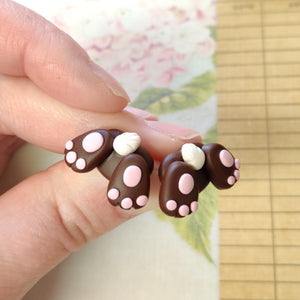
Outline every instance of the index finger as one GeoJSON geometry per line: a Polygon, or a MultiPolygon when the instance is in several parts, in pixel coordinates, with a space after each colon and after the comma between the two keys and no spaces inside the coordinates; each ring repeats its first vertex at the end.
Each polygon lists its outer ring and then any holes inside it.
{"type": "Polygon", "coordinates": [[[0,73],[12,76],[25,76],[29,78],[40,88],[50,96],[73,107],[80,108],[92,111],[107,112],[117,112],[122,110],[128,104],[129,100],[128,96],[124,90],[116,80],[100,67],[91,62],[85,51],[70,37],[39,15],[28,9],[20,5],[7,0],[1,0],[0,5],[0,73]]]}

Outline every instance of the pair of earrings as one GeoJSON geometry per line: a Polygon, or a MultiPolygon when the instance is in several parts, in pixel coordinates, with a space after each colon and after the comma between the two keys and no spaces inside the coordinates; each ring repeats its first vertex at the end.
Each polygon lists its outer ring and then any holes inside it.
{"type": "MultiPolygon", "coordinates": [[[[66,143],[65,150],[65,161],[75,172],[88,172],[96,167],[109,181],[107,195],[109,202],[126,210],[133,208],[138,209],[144,207],[148,201],[150,185],[150,176],[153,170],[153,159],[147,150],[140,146],[141,139],[137,133],[122,132],[118,130],[104,130],[100,129],[87,132],[66,143]]],[[[198,195],[211,181],[217,189],[226,189],[232,187],[239,178],[239,172],[240,164],[226,148],[219,144],[213,144],[188,143],[183,145],[181,149],[166,156],[159,167],[159,176],[161,183],[159,198],[159,203],[163,212],[170,216],[177,217],[185,217],[198,209],[198,195]]]]}

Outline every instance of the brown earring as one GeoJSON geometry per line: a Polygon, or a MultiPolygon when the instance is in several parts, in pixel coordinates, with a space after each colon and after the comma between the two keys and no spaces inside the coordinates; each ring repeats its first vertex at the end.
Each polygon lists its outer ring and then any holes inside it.
{"type": "Polygon", "coordinates": [[[150,185],[150,175],[153,169],[153,159],[146,149],[140,146],[141,139],[136,133],[122,132],[118,130],[104,130],[100,129],[90,131],[79,136],[71,141],[67,142],[65,148],[65,160],[68,166],[77,172],[87,172],[97,167],[100,172],[109,180],[107,195],[109,201],[112,205],[117,206],[127,210],[133,208],[138,209],[144,207],[148,201],[150,185]]]}
{"type": "Polygon", "coordinates": [[[183,145],[179,151],[169,154],[162,162],[159,169],[159,175],[161,182],[161,186],[159,198],[159,203],[163,212],[170,216],[179,217],[184,217],[194,212],[198,209],[198,194],[207,186],[210,181],[219,189],[231,188],[239,178],[239,161],[225,148],[221,145],[217,144],[208,144],[204,145],[197,143],[188,143],[183,145]]]}

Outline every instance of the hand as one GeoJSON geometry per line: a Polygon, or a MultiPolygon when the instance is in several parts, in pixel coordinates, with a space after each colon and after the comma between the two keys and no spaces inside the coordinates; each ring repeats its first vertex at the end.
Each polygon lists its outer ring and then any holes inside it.
{"type": "MultiPolygon", "coordinates": [[[[178,149],[184,142],[191,141],[197,142],[201,141],[200,137],[191,130],[159,122],[153,115],[136,109],[126,108],[128,97],[119,84],[101,68],[90,61],[85,51],[67,35],[35,13],[13,2],[2,0],[0,4],[0,165],[1,174],[12,153],[25,141],[58,153],[63,153],[65,141],[89,130],[99,128],[106,129],[117,128],[124,131],[136,131],[142,137],[142,144],[158,161],[167,154],[178,149]]],[[[0,199],[0,299],[19,299],[44,275],[68,255],[89,241],[110,230],[141,211],[132,212],[119,209],[110,205],[106,198],[107,180],[96,170],[83,174],[76,173],[67,167],[64,162],[60,162],[44,171],[33,175],[2,195],[0,199]]],[[[157,203],[158,180],[156,171],[154,171],[150,197],[157,203]]],[[[156,206],[151,203],[146,206],[150,209],[156,206]]]]}

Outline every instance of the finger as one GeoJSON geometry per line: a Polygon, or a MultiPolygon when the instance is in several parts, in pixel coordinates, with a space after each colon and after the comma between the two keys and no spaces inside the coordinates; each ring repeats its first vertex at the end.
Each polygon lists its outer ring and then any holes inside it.
{"type": "MultiPolygon", "coordinates": [[[[33,176],[16,186],[1,197],[0,206],[0,234],[1,238],[0,249],[0,293],[3,299],[20,299],[37,280],[62,260],[69,254],[96,237],[112,229],[132,217],[146,210],[143,208],[132,213],[110,205],[106,197],[107,180],[96,170],[83,174],[75,173],[61,161],[46,171],[33,176]]],[[[158,192],[157,171],[153,177],[149,202],[156,202],[158,192]]],[[[148,203],[147,210],[152,209],[153,205],[148,203]]]]}
{"type": "Polygon", "coordinates": [[[135,115],[140,117],[146,120],[153,121],[158,121],[158,117],[157,116],[150,113],[144,110],[129,106],[128,106],[124,109],[128,112],[135,115]]]}
{"type": "Polygon", "coordinates": [[[89,58],[83,49],[73,40],[66,34],[37,14],[30,10],[10,1],[5,0],[0,2],[0,73],[15,76],[27,76],[39,87],[54,98],[59,100],[69,105],[93,111],[110,112],[114,112],[121,111],[127,104],[129,99],[126,93],[113,77],[112,77],[100,67],[90,62],[89,58]]]}
{"type": "Polygon", "coordinates": [[[23,143],[23,141],[18,138],[14,136],[0,136],[0,177],[3,172],[8,162],[10,157],[23,143]]]}
{"type": "Polygon", "coordinates": [[[165,124],[157,121],[148,120],[141,116],[126,110],[118,113],[101,113],[89,112],[69,107],[57,101],[46,95],[26,78],[16,78],[4,76],[0,77],[0,119],[2,126],[3,133],[11,135],[16,135],[22,139],[36,145],[47,149],[51,151],[63,153],[65,142],[89,130],[96,129],[112,129],[116,128],[124,131],[137,132],[142,138],[142,143],[153,156],[156,159],[161,160],[166,155],[173,151],[177,150],[185,142],[202,142],[199,134],[193,130],[169,124],[165,124]]]}

